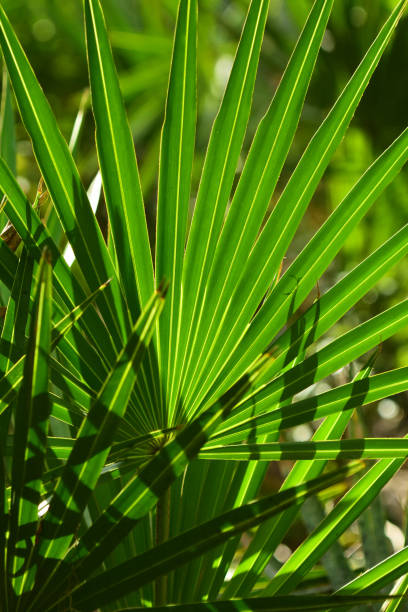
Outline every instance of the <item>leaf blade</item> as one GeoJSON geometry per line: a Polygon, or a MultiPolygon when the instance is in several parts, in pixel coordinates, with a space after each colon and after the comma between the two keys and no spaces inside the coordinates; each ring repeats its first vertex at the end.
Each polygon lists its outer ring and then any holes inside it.
{"type": "Polygon", "coordinates": [[[137,377],[137,370],[153,332],[156,321],[163,307],[163,290],[154,294],[136,323],[127,343],[119,355],[117,361],[99,392],[86,418],[83,422],[65,467],[64,471],[55,488],[48,512],[46,516],[39,548],[39,554],[44,560],[51,559],[61,560],[71,542],[72,534],[75,530],[98,478],[111,446],[114,433],[126,408],[137,377]],[[66,536],[67,521],[73,527],[66,536]]]}
{"type": "MultiPolygon", "coordinates": [[[[162,382],[167,403],[170,393],[170,368],[173,360],[180,322],[181,279],[187,224],[187,218],[190,194],[192,166],[194,151],[196,112],[196,50],[197,4],[196,0],[180,0],[174,41],[165,117],[162,133],[160,154],[156,236],[156,280],[165,278],[170,281],[168,300],[159,324],[160,348],[160,359],[162,366],[162,382]]],[[[164,411],[161,416],[164,421],[168,418],[164,411]]],[[[163,421],[162,426],[166,427],[167,423],[163,421]]]]}
{"type": "MultiPolygon", "coordinates": [[[[210,274],[206,284],[202,307],[195,323],[197,330],[194,340],[194,347],[198,343],[199,351],[190,353],[189,369],[186,374],[186,379],[192,381],[200,371],[200,360],[203,355],[207,356],[208,340],[219,335],[213,331],[224,325],[225,309],[229,309],[229,303],[259,230],[295,133],[313,69],[333,3],[329,0],[316,0],[270,106],[264,118],[260,122],[218,241],[210,274]]],[[[190,397],[190,384],[182,391],[187,402],[190,397]]]]}
{"type": "MultiPolygon", "coordinates": [[[[108,38],[102,9],[99,0],[85,0],[85,18],[87,41],[89,71],[96,128],[97,147],[115,250],[121,263],[119,270],[129,305],[136,309],[136,304],[144,305],[153,292],[153,269],[142,194],[133,141],[127,120],[116,71],[108,38]]],[[[133,319],[139,313],[135,309],[133,319]]]]}
{"type": "Polygon", "coordinates": [[[344,440],[337,440],[302,442],[283,442],[256,444],[247,444],[231,445],[218,447],[214,446],[210,449],[201,451],[197,457],[203,459],[237,461],[252,461],[311,460],[362,459],[403,458],[408,457],[408,441],[404,439],[372,438],[353,439],[349,438],[344,440]]]}
{"type": "Polygon", "coordinates": [[[277,513],[292,503],[296,499],[305,497],[343,479],[348,470],[362,469],[354,465],[352,468],[346,468],[341,475],[329,474],[284,492],[279,493],[259,501],[237,508],[182,534],[129,562],[125,562],[118,567],[93,579],[88,582],[85,589],[80,586],[77,591],[72,593],[73,601],[86,610],[90,609],[104,597],[112,598],[133,590],[180,564],[184,564],[203,552],[216,546],[233,536],[246,530],[250,527],[277,513]],[[111,592],[107,595],[106,588],[108,575],[112,580],[109,585],[115,584],[116,593],[111,592]],[[95,597],[90,594],[97,584],[100,590],[95,597]]]}
{"type": "MultiPolygon", "coordinates": [[[[240,337],[257,309],[274,278],[291,240],[316,187],[334,152],[342,138],[368,82],[378,63],[397,24],[407,5],[406,0],[400,0],[385,23],[341,95],[312,139],[279,199],[246,261],[244,271],[240,270],[239,279],[228,302],[228,309],[221,312],[223,333],[221,334],[221,321],[218,321],[217,333],[211,347],[201,351],[206,357],[201,365],[202,369],[224,344],[226,335],[230,333],[232,326],[237,328],[236,334],[240,337]],[[240,319],[240,329],[237,326],[240,319]]],[[[204,382],[197,378],[195,383],[185,395],[186,402],[194,392],[194,403],[196,407],[202,398],[203,390],[197,395],[197,390],[204,382]]],[[[210,308],[208,316],[212,316],[210,308]]],[[[228,344],[230,350],[234,348],[228,344]]]]}
{"type": "MultiPolygon", "coordinates": [[[[340,248],[355,225],[367,211],[381,192],[397,174],[406,162],[408,153],[408,132],[406,129],[368,169],[310,241],[276,285],[250,324],[245,336],[236,344],[237,337],[234,333],[215,359],[212,370],[226,363],[217,379],[231,380],[237,372],[251,364],[301,304],[340,248]],[[232,352],[230,341],[236,343],[232,352]],[[227,366],[229,371],[225,377],[227,366]]],[[[271,374],[282,366],[287,353],[280,355],[281,348],[291,335],[290,350],[293,354],[297,327],[303,334],[304,340],[298,350],[307,349],[306,338],[309,344],[319,337],[320,332],[313,333],[313,326],[305,323],[307,318],[318,312],[317,328],[326,329],[349,308],[366,292],[387,268],[404,255],[405,251],[401,246],[407,242],[403,234],[406,230],[402,229],[394,237],[380,247],[357,268],[313,305],[306,316],[302,318],[278,339],[273,351],[276,363],[272,365],[271,374]],[[335,293],[337,297],[330,301],[330,308],[326,303],[335,293]],[[324,317],[330,318],[330,323],[323,325],[324,317]]],[[[218,385],[215,381],[213,389],[218,385]]]]}
{"type": "Polygon", "coordinates": [[[41,481],[46,451],[46,438],[51,405],[48,393],[49,377],[49,357],[51,341],[51,266],[45,253],[40,265],[39,277],[24,370],[24,377],[17,406],[12,469],[12,487],[13,491],[8,552],[8,563],[13,575],[13,590],[18,597],[30,586],[33,576],[28,566],[24,567],[31,558],[38,518],[38,506],[41,494],[41,481]],[[21,556],[24,562],[21,566],[21,556]]]}
{"type": "Polygon", "coordinates": [[[124,336],[128,327],[127,315],[116,278],[116,274],[101,233],[91,209],[87,196],[67,145],[58,128],[55,118],[18,40],[8,20],[4,9],[0,6],[0,44],[23,122],[32,140],[35,155],[48,189],[77,258],[90,283],[91,289],[96,289],[108,278],[114,278],[110,288],[111,298],[116,307],[117,316],[113,315],[111,300],[104,299],[101,306],[112,327],[112,334],[116,334],[117,343],[124,336]]]}
{"type": "Polygon", "coordinates": [[[192,331],[192,324],[209,271],[214,254],[216,243],[229,197],[249,115],[262,38],[266,20],[269,0],[253,0],[250,6],[231,72],[222,102],[212,128],[196,200],[193,217],[188,239],[182,277],[182,315],[183,325],[180,330],[177,357],[175,365],[176,372],[173,379],[174,394],[178,387],[192,331]]]}

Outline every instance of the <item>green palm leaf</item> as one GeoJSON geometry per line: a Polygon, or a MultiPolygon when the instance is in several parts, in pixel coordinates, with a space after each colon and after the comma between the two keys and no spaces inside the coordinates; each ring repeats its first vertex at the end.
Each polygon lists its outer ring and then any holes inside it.
{"type": "MultiPolygon", "coordinates": [[[[182,0],[180,4],[175,35],[164,125],[162,130],[158,192],[156,240],[156,279],[166,278],[170,280],[168,300],[159,324],[160,334],[160,353],[162,381],[167,402],[170,391],[170,369],[178,339],[180,300],[180,286],[190,193],[191,174],[194,151],[196,113],[196,40],[197,0],[182,0]]],[[[163,413],[163,420],[167,418],[163,413]]]]}
{"type": "Polygon", "coordinates": [[[298,584],[302,577],[314,564],[329,547],[332,542],[355,520],[376,496],[383,487],[398,470],[404,461],[400,459],[382,459],[377,463],[347,492],[336,506],[293,554],[270,582],[264,593],[270,595],[277,593],[288,593],[298,584]]]}
{"type": "MultiPolygon", "coordinates": [[[[228,355],[233,352],[236,342],[241,336],[250,320],[275,277],[288,246],[322,175],[341,140],[373,72],[406,6],[406,1],[401,1],[396,6],[341,95],[308,146],[251,252],[243,270],[240,262],[233,295],[227,294],[228,312],[225,308],[227,303],[217,299],[215,304],[209,304],[205,312],[211,327],[204,328],[208,338],[219,338],[218,342],[209,347],[205,343],[201,346],[200,355],[205,357],[203,363],[194,358],[195,367],[194,372],[200,373],[199,363],[202,369],[209,361],[211,356],[228,347],[228,355]],[[208,333],[208,329],[219,329],[219,325],[223,325],[223,335],[208,333]],[[236,328],[235,342],[229,342],[230,328],[236,328]]],[[[225,385],[233,383],[229,375],[223,371],[219,374],[225,385]]],[[[185,400],[189,399],[198,386],[197,381],[185,395],[185,400]]],[[[223,364],[214,359],[210,369],[210,373],[223,364]]],[[[195,406],[202,397],[202,391],[194,399],[195,406]]],[[[205,371],[205,381],[209,380],[209,374],[205,371]]],[[[199,380],[196,375],[191,380],[199,380]]]]}
{"type": "Polygon", "coordinates": [[[266,401],[264,406],[259,405],[260,411],[260,417],[249,413],[247,418],[242,417],[234,426],[231,419],[223,424],[207,443],[206,448],[221,444],[229,444],[243,440],[255,431],[258,436],[291,427],[359,406],[363,406],[406,390],[408,383],[408,368],[401,368],[343,385],[329,391],[280,407],[277,403],[266,401]]]}
{"type": "Polygon", "coordinates": [[[155,324],[163,306],[163,291],[161,290],[151,298],[134,327],[127,343],[120,353],[114,367],[102,387],[79,431],[78,436],[69,457],[64,471],[55,488],[49,511],[44,524],[44,533],[39,550],[39,555],[44,558],[61,559],[69,546],[72,534],[64,535],[68,521],[74,531],[87,504],[89,496],[96,483],[109,451],[114,433],[126,408],[137,377],[137,370],[154,329],[155,324]],[[67,489],[66,482],[72,482],[72,486],[67,489]]]}
{"type": "MultiPolygon", "coordinates": [[[[401,169],[407,158],[408,131],[404,131],[402,135],[380,156],[361,178],[296,259],[273,290],[252,322],[234,357],[235,362],[239,361],[237,357],[242,354],[240,366],[248,364],[259,354],[288,318],[301,304],[345,241],[351,230],[361,219],[382,191],[401,169]]],[[[393,266],[398,257],[404,257],[405,251],[399,247],[405,244],[404,229],[393,239],[382,246],[358,268],[325,294],[298,322],[279,339],[273,350],[276,361],[272,366],[269,376],[282,367],[287,356],[290,340],[290,351],[303,350],[314,341],[350,308],[384,273],[387,266],[393,266]]]]}
{"type": "MultiPolygon", "coordinates": [[[[205,289],[205,296],[196,323],[197,328],[192,347],[189,364],[191,371],[187,370],[186,376],[192,382],[200,371],[198,358],[204,353],[209,331],[222,322],[225,314],[224,310],[238,279],[261,224],[294,135],[311,75],[332,5],[331,1],[319,1],[315,4],[270,107],[259,125],[227,217],[225,225],[219,238],[211,270],[205,289]],[[195,348],[198,339],[199,351],[195,348]]],[[[182,396],[189,398],[189,386],[182,396]]]]}
{"type": "Polygon", "coordinates": [[[293,442],[231,445],[219,447],[215,446],[200,452],[199,457],[203,459],[238,461],[257,461],[304,460],[363,459],[402,458],[408,457],[408,443],[405,439],[371,438],[353,439],[310,442],[293,442]]]}
{"type": "Polygon", "coordinates": [[[142,195],[133,142],[126,116],[101,8],[99,1],[91,0],[85,2],[85,13],[89,69],[93,105],[96,124],[96,135],[99,158],[116,255],[120,263],[119,273],[133,319],[138,315],[137,304],[144,305],[153,292],[153,270],[142,195]]]}
{"type": "Polygon", "coordinates": [[[192,322],[198,314],[197,310],[200,298],[203,294],[210,267],[214,256],[217,238],[221,228],[223,217],[228,201],[249,116],[257,66],[267,14],[269,0],[255,0],[251,3],[225,93],[218,113],[213,125],[209,142],[197,197],[183,265],[183,292],[182,315],[183,324],[180,329],[177,359],[173,385],[176,390],[186,356],[187,348],[192,337],[192,322]]]}
{"type": "Polygon", "coordinates": [[[363,573],[355,579],[342,587],[338,592],[342,594],[345,593],[358,593],[366,591],[380,590],[398,578],[406,574],[408,561],[408,550],[405,546],[404,548],[384,560],[372,568],[363,573]]]}
{"type": "Polygon", "coordinates": [[[38,520],[38,508],[41,492],[41,481],[45,457],[48,422],[51,406],[48,391],[49,381],[48,366],[51,338],[51,266],[46,253],[40,264],[38,287],[37,287],[24,372],[24,381],[20,391],[16,409],[16,413],[12,472],[13,494],[11,507],[10,534],[8,544],[8,563],[13,579],[13,587],[15,595],[19,595],[30,588],[33,576],[31,572],[27,570],[26,565],[31,557],[38,520]]]}
{"type": "MultiPolygon", "coordinates": [[[[256,612],[270,612],[271,609],[275,612],[288,612],[302,610],[327,610],[329,606],[334,609],[341,608],[358,604],[362,605],[384,601],[387,597],[374,595],[347,597],[348,596],[324,595],[303,595],[294,596],[280,596],[268,598],[254,598],[236,599],[222,602],[218,601],[213,601],[206,603],[200,603],[173,605],[171,609],[175,612],[231,612],[235,611],[256,612]]],[[[154,606],[150,609],[155,612],[164,612],[170,608],[163,606],[154,606]]],[[[126,612],[136,612],[145,608],[126,608],[126,612]]],[[[115,611],[118,612],[125,612],[125,609],[115,611]]]]}
{"type": "Polygon", "coordinates": [[[59,130],[49,105],[8,20],[2,8],[0,8],[0,44],[22,118],[33,143],[35,154],[48,189],[70,242],[91,289],[95,289],[109,278],[113,279],[109,290],[115,307],[115,314],[106,296],[101,306],[112,327],[112,331],[117,344],[128,328],[128,322],[114,269],[82,184],[67,145],[59,130]]]}
{"type": "MultiPolygon", "coordinates": [[[[376,249],[327,290],[336,257],[348,239],[375,204],[375,217],[383,213],[384,189],[392,205],[404,206],[405,178],[401,172],[408,157],[408,129],[361,173],[360,168],[340,199],[330,174],[323,179],[338,206],[295,258],[298,231],[308,208],[318,211],[315,195],[326,168],[334,171],[344,151],[335,154],[408,2],[397,0],[367,52],[300,156],[311,106],[304,103],[320,49],[349,8],[329,0],[315,0],[302,14],[303,28],[269,106],[260,122],[256,115],[264,78],[280,60],[269,44],[287,40],[290,10],[302,11],[301,3],[289,2],[287,18],[275,32],[276,17],[267,0],[251,0],[218,114],[212,120],[213,79],[230,52],[228,40],[244,17],[244,3],[234,0],[221,9],[207,2],[142,0],[130,11],[123,0],[84,0],[85,34],[90,86],[73,105],[78,112],[68,146],[3,8],[0,12],[0,43],[6,66],[0,116],[0,192],[4,195],[0,212],[9,222],[0,242],[0,485],[0,596],[5,612],[74,610],[198,609],[233,610],[350,609],[369,605],[395,611],[405,606],[407,547],[392,555],[385,546],[373,556],[362,532],[364,555],[350,554],[349,537],[358,518],[360,526],[408,455],[408,439],[399,427],[391,436],[364,426],[362,406],[370,422],[378,401],[408,391],[408,367],[383,372],[379,346],[408,327],[408,302],[402,291],[350,328],[343,317],[408,254],[408,225],[372,237],[376,249]],[[21,187],[20,126],[15,126],[10,84],[41,175],[34,203],[21,187]],[[224,43],[220,66],[197,50],[197,40],[211,40],[220,29],[224,43]],[[86,111],[91,98],[96,132],[96,156],[79,134],[88,130],[86,111]],[[157,192],[156,242],[150,247],[152,204],[157,192]],[[122,72],[116,70],[107,30],[111,23],[116,30],[112,38],[122,72]],[[300,442],[290,428],[306,425],[310,435],[300,442]],[[325,294],[312,301],[313,289],[323,275],[325,294]],[[353,380],[354,362],[375,351],[353,380]],[[95,178],[86,193],[78,169],[95,178]],[[207,150],[203,148],[203,130],[213,122],[207,150]],[[153,189],[156,155],[159,160],[157,190],[153,189]],[[175,20],[173,51],[167,26],[175,20]],[[301,159],[283,186],[294,157],[301,159]],[[158,125],[163,101],[165,105],[161,138],[158,125]],[[171,59],[166,101],[163,85],[171,59]],[[201,98],[201,81],[208,83],[208,94],[201,98]],[[137,140],[140,175],[133,140],[137,140]],[[132,95],[141,103],[134,111],[132,95]],[[334,473],[326,463],[337,461],[334,473]]],[[[69,27],[69,11],[63,3],[50,4],[50,20],[69,27]]],[[[385,543],[389,523],[377,520],[378,541],[385,543]]]]}
{"type": "Polygon", "coordinates": [[[174,567],[179,563],[186,563],[204,551],[216,546],[220,543],[277,513],[289,505],[295,500],[302,499],[329,486],[342,479],[349,473],[361,469],[361,466],[355,465],[339,472],[325,475],[314,481],[309,482],[289,490],[233,510],[195,528],[161,545],[139,557],[119,566],[88,581],[86,588],[80,587],[73,595],[72,602],[86,610],[90,610],[109,598],[113,599],[122,592],[131,591],[139,586],[174,567]]]}

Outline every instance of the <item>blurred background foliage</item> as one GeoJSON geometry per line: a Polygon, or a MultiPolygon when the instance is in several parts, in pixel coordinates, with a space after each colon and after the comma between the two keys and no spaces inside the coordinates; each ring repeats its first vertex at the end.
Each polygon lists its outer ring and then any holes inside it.
{"type": "MultiPolygon", "coordinates": [[[[152,236],[155,223],[155,195],[160,135],[177,4],[176,0],[102,0],[134,136],[152,236]]],[[[366,92],[346,137],[336,153],[283,264],[284,269],[372,161],[406,126],[406,110],[408,106],[408,20],[404,19],[400,25],[366,92]]],[[[16,30],[50,102],[65,136],[69,139],[79,107],[87,108],[87,72],[81,1],[76,0],[3,0],[4,6],[16,30]]],[[[272,202],[271,207],[311,137],[365,52],[395,0],[337,0],[324,39],[296,137],[272,202]]],[[[226,84],[249,0],[199,0],[199,69],[197,142],[194,174],[196,187],[212,123],[226,84]]],[[[272,0],[255,91],[252,114],[245,145],[247,150],[258,123],[269,103],[313,0],[272,0]]],[[[408,220],[408,173],[406,169],[392,184],[360,225],[350,236],[343,250],[309,299],[308,303],[335,282],[408,220]]],[[[408,285],[407,264],[402,263],[372,291],[331,331],[335,335],[378,313],[406,296],[408,285]]],[[[39,177],[30,144],[22,126],[17,123],[17,171],[23,187],[34,199],[39,177]]],[[[376,435],[401,432],[408,422],[408,399],[403,396],[378,408],[376,419],[383,424],[378,428],[377,421],[369,424],[376,435]]],[[[90,113],[86,112],[76,157],[86,187],[90,184],[96,172],[94,129],[90,113]]],[[[408,364],[408,330],[392,338],[383,346],[376,363],[378,372],[408,364]]],[[[102,226],[106,221],[102,201],[99,205],[99,218],[102,226]]]]}

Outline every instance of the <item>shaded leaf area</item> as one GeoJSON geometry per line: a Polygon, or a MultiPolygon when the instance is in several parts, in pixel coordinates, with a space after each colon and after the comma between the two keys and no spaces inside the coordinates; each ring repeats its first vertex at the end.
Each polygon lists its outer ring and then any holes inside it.
{"type": "MultiPolygon", "coordinates": [[[[128,535],[141,519],[154,507],[158,500],[168,488],[183,472],[188,464],[196,455],[207,439],[212,428],[230,412],[231,408],[248,388],[248,381],[244,378],[215,405],[183,429],[173,440],[169,442],[134,476],[130,478],[126,485],[98,517],[91,527],[84,533],[76,546],[67,552],[66,558],[56,562],[50,559],[48,553],[43,561],[44,569],[43,579],[40,583],[39,593],[34,599],[35,603],[45,590],[45,599],[49,596],[49,585],[55,583],[59,585],[65,581],[67,568],[66,564],[74,563],[76,575],[91,575],[95,569],[99,567],[107,555],[115,550],[121,540],[128,535]]],[[[90,489],[86,486],[82,492],[87,500],[90,494],[90,489]]],[[[67,535],[63,553],[66,552],[70,539],[67,535]]],[[[59,523],[59,531],[64,535],[64,524],[59,523]]],[[[56,499],[61,512],[66,510],[56,499]]],[[[74,481],[75,486],[80,487],[79,481],[74,481]]],[[[78,522],[79,516],[75,513],[74,519],[78,522]]],[[[50,540],[51,546],[54,541],[50,540]]]]}
{"type": "Polygon", "coordinates": [[[246,444],[226,446],[220,448],[214,447],[210,450],[201,452],[200,456],[204,459],[223,460],[240,460],[244,461],[253,460],[268,461],[291,460],[295,461],[301,459],[307,460],[354,459],[362,458],[369,459],[377,459],[389,457],[399,457],[403,458],[408,456],[408,440],[401,440],[384,438],[380,439],[364,439],[348,439],[337,441],[271,443],[267,444],[246,444]]]}
{"type": "MultiPolygon", "coordinates": [[[[99,603],[136,589],[157,576],[191,560],[205,551],[218,545],[232,536],[253,526],[298,501],[342,480],[347,475],[361,470],[361,465],[357,465],[329,474],[289,490],[236,509],[164,543],[153,550],[146,553],[90,580],[82,587],[72,594],[72,601],[82,608],[90,610],[99,603]],[[90,595],[93,590],[96,595],[90,595]]],[[[81,579],[81,567],[74,571],[81,579]]]]}
{"type": "MultiPolygon", "coordinates": [[[[386,596],[356,596],[352,597],[331,595],[327,596],[323,595],[304,595],[298,596],[279,596],[271,598],[252,598],[240,599],[222,602],[196,603],[158,607],[153,605],[152,610],[159,612],[164,612],[169,609],[178,612],[186,612],[189,610],[200,612],[211,611],[217,612],[240,611],[268,612],[272,610],[279,612],[302,610],[321,610],[334,609],[380,602],[385,600],[386,596]]],[[[144,608],[126,608],[126,610],[135,612],[144,608]]],[[[125,612],[125,609],[116,611],[119,612],[125,612]]]]}

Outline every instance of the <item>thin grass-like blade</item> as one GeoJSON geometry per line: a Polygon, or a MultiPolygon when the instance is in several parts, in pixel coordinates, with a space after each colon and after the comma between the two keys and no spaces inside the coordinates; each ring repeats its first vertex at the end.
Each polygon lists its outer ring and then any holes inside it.
{"type": "MultiPolygon", "coordinates": [[[[12,99],[12,94],[6,67],[3,68],[2,89],[0,115],[0,157],[3,158],[13,174],[16,175],[16,135],[14,113],[12,99]]],[[[2,230],[7,222],[2,210],[0,213],[0,230],[2,230]]],[[[3,196],[0,190],[0,201],[3,196]]]]}
{"type": "Polygon", "coordinates": [[[125,336],[129,325],[127,312],[120,291],[114,268],[95,217],[92,211],[85,191],[67,145],[58,128],[55,118],[20,44],[8,20],[3,8],[0,7],[0,44],[23,122],[32,140],[35,155],[41,170],[42,175],[82,271],[92,291],[109,278],[114,279],[101,302],[101,308],[117,344],[121,343],[121,338],[125,336]]]}
{"type": "Polygon", "coordinates": [[[275,461],[290,460],[294,461],[301,460],[370,459],[393,458],[401,458],[408,457],[408,440],[393,438],[358,438],[354,439],[301,442],[293,442],[255,444],[243,444],[218,447],[214,446],[210,449],[202,450],[198,456],[202,459],[237,461],[275,461]]]}
{"type": "MultiPolygon", "coordinates": [[[[170,282],[168,299],[162,316],[159,322],[160,336],[160,359],[162,366],[162,382],[166,398],[168,398],[171,373],[180,322],[181,278],[185,244],[190,193],[191,175],[194,152],[196,113],[196,54],[197,0],[180,0],[174,44],[167,99],[166,112],[161,142],[158,193],[156,243],[156,279],[166,278],[170,282]]],[[[165,421],[161,426],[168,426],[165,421]]],[[[163,412],[163,420],[167,418],[163,412]]]]}
{"type": "Polygon", "coordinates": [[[28,254],[27,250],[23,248],[20,258],[19,263],[8,303],[1,335],[1,343],[4,348],[0,353],[0,371],[3,375],[9,370],[13,363],[19,359],[25,352],[26,332],[27,325],[29,321],[31,288],[33,276],[34,264],[33,258],[28,254]],[[9,345],[7,351],[7,342],[9,345]]]}
{"type": "MultiPolygon", "coordinates": [[[[191,352],[189,366],[186,375],[187,384],[183,393],[187,402],[191,386],[190,383],[197,377],[196,372],[200,373],[200,359],[205,356],[219,325],[224,325],[224,314],[252,248],[277,182],[295,133],[314,66],[332,7],[332,0],[316,0],[269,109],[259,125],[235,193],[221,234],[218,241],[210,274],[205,287],[204,300],[201,294],[197,297],[202,303],[194,324],[197,331],[194,337],[194,346],[195,350],[191,352]]],[[[279,233],[267,245],[268,253],[272,244],[276,244],[279,233]]],[[[251,280],[251,285],[256,277],[256,273],[251,280]]],[[[221,336],[220,345],[224,344],[221,336]]]]}
{"type": "Polygon", "coordinates": [[[218,113],[213,125],[207,151],[196,201],[193,218],[188,240],[183,271],[183,288],[182,317],[183,325],[180,327],[173,383],[173,394],[177,389],[182,368],[193,331],[192,322],[197,313],[205,286],[232,186],[249,116],[257,66],[269,4],[269,0],[252,0],[225,93],[218,113]]]}
{"type": "Polygon", "coordinates": [[[399,578],[407,573],[408,565],[408,547],[404,547],[403,549],[388,557],[372,568],[364,572],[352,581],[345,585],[336,592],[341,595],[358,594],[368,592],[377,592],[399,578]]]}
{"type": "Polygon", "coordinates": [[[0,597],[6,612],[8,612],[8,585],[5,579],[7,572],[6,557],[7,545],[7,540],[9,529],[9,512],[10,506],[7,485],[9,481],[8,469],[6,466],[6,452],[7,434],[10,424],[11,408],[4,414],[0,414],[0,492],[0,572],[4,578],[0,582],[0,597]]]}
{"type": "MultiPolygon", "coordinates": [[[[210,328],[203,327],[203,332],[208,334],[206,341],[200,344],[200,360],[197,355],[193,360],[195,371],[201,374],[206,364],[211,364],[210,368],[214,373],[214,358],[222,348],[228,347],[231,353],[234,349],[236,342],[230,344],[227,339],[233,328],[237,328],[235,332],[239,338],[243,333],[274,279],[278,271],[281,262],[311,198],[333,154],[343,137],[366,87],[407,4],[407,0],[401,0],[394,9],[336,103],[312,139],[279,199],[252,250],[246,251],[245,267],[239,266],[233,293],[228,292],[227,301],[222,302],[216,316],[214,307],[206,307],[205,314],[210,323],[210,328]],[[209,328],[214,333],[207,332],[209,328]]],[[[202,396],[196,393],[196,389],[202,386],[201,376],[189,377],[189,390],[184,393],[184,398],[187,403],[193,396],[196,407],[202,396]]],[[[214,276],[214,284],[218,280],[214,276]]]]}
{"type": "Polygon", "coordinates": [[[8,246],[4,241],[0,240],[0,281],[11,291],[12,286],[15,276],[18,264],[18,259],[16,255],[12,252],[8,246]]]}
{"type": "Polygon", "coordinates": [[[7,71],[3,69],[2,94],[0,116],[0,156],[4,159],[11,171],[15,174],[16,172],[16,140],[14,114],[12,100],[12,95],[7,71]]]}
{"type": "Polygon", "coordinates": [[[81,134],[82,134],[87,111],[90,105],[90,93],[88,88],[86,88],[83,93],[81,97],[79,106],[72,130],[69,142],[69,149],[75,160],[79,147],[81,134]]]}
{"type": "Polygon", "coordinates": [[[390,594],[394,597],[390,599],[387,606],[383,608],[382,612],[403,612],[406,605],[407,596],[408,588],[408,574],[398,579],[390,594]]]}
{"type": "Polygon", "coordinates": [[[99,0],[85,0],[85,20],[87,40],[89,70],[93,107],[96,125],[96,140],[105,196],[116,254],[120,263],[119,272],[133,320],[137,317],[139,308],[145,304],[153,292],[153,268],[142,195],[133,140],[127,119],[101,7],[99,0]]]}

